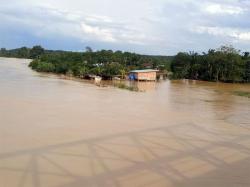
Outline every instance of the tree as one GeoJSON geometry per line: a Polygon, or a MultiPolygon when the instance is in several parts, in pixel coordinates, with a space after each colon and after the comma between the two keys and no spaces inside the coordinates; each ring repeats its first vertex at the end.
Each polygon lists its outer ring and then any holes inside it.
{"type": "Polygon", "coordinates": [[[30,50],[26,47],[22,47],[18,50],[17,54],[19,58],[29,58],[30,56],[30,50]]]}
{"type": "Polygon", "coordinates": [[[91,47],[88,46],[85,48],[86,52],[92,53],[93,51],[91,47]]]}
{"type": "Polygon", "coordinates": [[[6,48],[1,48],[0,53],[1,56],[6,56],[7,55],[7,51],[6,48]]]}
{"type": "Polygon", "coordinates": [[[189,78],[193,79],[197,79],[199,75],[200,64],[199,57],[198,53],[192,52],[189,53],[190,57],[189,78]]]}
{"type": "Polygon", "coordinates": [[[244,52],[243,55],[243,59],[245,60],[249,59],[250,55],[250,53],[248,52],[244,52]]]}
{"type": "Polygon", "coordinates": [[[122,67],[119,63],[115,62],[111,62],[113,63],[108,63],[106,64],[102,67],[103,69],[101,73],[104,78],[108,78],[109,79],[113,77],[111,76],[115,76],[120,75],[121,72],[119,71],[123,68],[122,67]]]}
{"type": "Polygon", "coordinates": [[[241,51],[236,49],[232,46],[230,45],[228,46],[222,46],[216,51],[219,51],[223,53],[230,54],[239,54],[240,52],[241,51]]]}
{"type": "Polygon", "coordinates": [[[187,53],[186,53],[180,52],[182,53],[178,53],[174,58],[171,65],[171,68],[174,74],[174,77],[177,78],[188,78],[189,73],[190,69],[190,65],[191,59],[190,55],[187,53]]]}
{"type": "Polygon", "coordinates": [[[39,57],[40,56],[45,53],[44,47],[43,49],[42,47],[38,45],[39,46],[34,46],[30,51],[30,58],[35,59],[39,57]]]}
{"type": "Polygon", "coordinates": [[[120,74],[122,79],[125,79],[126,75],[126,70],[123,68],[119,70],[120,74]]]}
{"type": "Polygon", "coordinates": [[[245,73],[245,80],[246,82],[250,82],[250,61],[248,61],[246,62],[245,73]]]}

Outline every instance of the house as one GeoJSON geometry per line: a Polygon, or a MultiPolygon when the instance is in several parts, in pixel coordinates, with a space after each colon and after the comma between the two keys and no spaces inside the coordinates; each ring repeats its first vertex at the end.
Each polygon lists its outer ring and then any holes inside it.
{"type": "Polygon", "coordinates": [[[157,77],[157,74],[158,70],[148,69],[144,69],[146,70],[134,70],[129,72],[129,79],[131,80],[146,81],[156,81],[157,77]]]}

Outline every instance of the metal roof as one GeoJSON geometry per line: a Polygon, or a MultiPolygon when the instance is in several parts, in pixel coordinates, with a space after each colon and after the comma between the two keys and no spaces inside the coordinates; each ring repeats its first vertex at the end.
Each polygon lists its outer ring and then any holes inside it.
{"type": "Polygon", "coordinates": [[[145,69],[143,70],[134,70],[129,72],[132,73],[144,73],[153,72],[157,72],[160,70],[150,69],[145,69]]]}

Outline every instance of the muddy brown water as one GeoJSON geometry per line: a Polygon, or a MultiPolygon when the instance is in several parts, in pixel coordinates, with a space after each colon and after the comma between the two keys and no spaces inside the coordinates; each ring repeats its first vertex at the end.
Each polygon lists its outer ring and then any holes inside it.
{"type": "Polygon", "coordinates": [[[250,85],[213,83],[192,81],[164,81],[157,83],[137,83],[137,86],[146,92],[132,92],[111,87],[98,87],[89,83],[62,79],[56,76],[36,73],[27,67],[29,60],[11,59],[0,58],[0,187],[83,187],[87,186],[114,187],[224,187],[250,187],[250,99],[232,95],[232,91],[250,91],[250,85]]]}

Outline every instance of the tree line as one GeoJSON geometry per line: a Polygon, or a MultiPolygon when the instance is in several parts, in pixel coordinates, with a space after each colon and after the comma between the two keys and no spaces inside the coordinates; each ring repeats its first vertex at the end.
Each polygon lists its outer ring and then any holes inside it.
{"type": "Polygon", "coordinates": [[[189,79],[210,81],[231,82],[250,82],[250,53],[248,52],[241,53],[240,51],[236,49],[231,46],[223,46],[218,49],[210,49],[207,53],[199,54],[195,52],[184,53],[182,52],[178,53],[173,59],[171,65],[171,69],[173,73],[173,77],[177,79],[189,79]]]}
{"type": "Polygon", "coordinates": [[[22,58],[32,58],[33,60],[30,64],[31,68],[39,72],[50,72],[54,73],[71,75],[77,77],[86,78],[90,75],[97,75],[102,77],[105,79],[109,79],[115,76],[125,78],[126,74],[131,70],[138,69],[160,69],[164,71],[170,70],[170,63],[172,57],[162,56],[157,56],[141,55],[134,53],[118,51],[107,50],[93,51],[90,47],[86,47],[85,52],[58,51],[48,50],[43,49],[41,46],[35,46],[30,49],[26,47],[21,48],[12,50],[1,49],[0,56],[22,58]]]}
{"type": "Polygon", "coordinates": [[[231,46],[223,46],[218,49],[211,49],[201,54],[194,52],[181,52],[174,56],[159,56],[141,55],[134,53],[108,50],[94,51],[88,46],[84,52],[58,51],[45,49],[40,46],[35,46],[32,48],[23,47],[17,49],[7,50],[3,48],[0,51],[0,56],[6,57],[27,58],[33,59],[29,66],[33,69],[40,72],[48,72],[71,75],[76,77],[85,78],[91,75],[97,75],[109,79],[115,76],[123,78],[129,71],[137,69],[157,69],[168,72],[172,71],[172,78],[177,79],[189,79],[210,81],[233,82],[250,82],[250,53],[246,52],[242,53],[231,46]]]}
{"type": "Polygon", "coordinates": [[[40,46],[38,45],[31,48],[26,47],[22,47],[20,48],[7,50],[6,48],[1,48],[0,51],[0,56],[3,57],[21,58],[28,58],[33,59],[37,58],[41,55],[45,53],[46,50],[40,46]]]}

